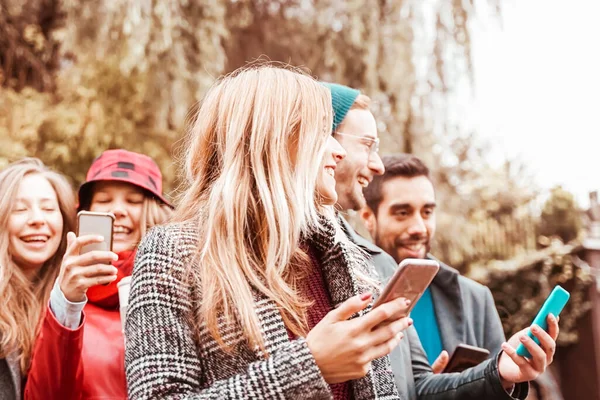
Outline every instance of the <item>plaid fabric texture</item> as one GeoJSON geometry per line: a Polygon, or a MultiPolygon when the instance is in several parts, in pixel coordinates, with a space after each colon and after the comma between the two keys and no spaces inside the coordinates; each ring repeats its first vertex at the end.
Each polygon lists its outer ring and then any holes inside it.
{"type": "MultiPolygon", "coordinates": [[[[224,340],[236,349],[230,353],[223,352],[202,323],[200,334],[194,334],[193,327],[194,312],[202,301],[202,294],[183,278],[196,250],[199,231],[192,225],[173,224],[153,228],[140,245],[135,263],[125,333],[127,342],[125,359],[129,396],[132,400],[165,398],[176,399],[331,399],[330,389],[324,380],[304,339],[290,340],[280,313],[273,302],[256,293],[255,306],[266,346],[271,356],[266,360],[258,350],[248,347],[242,337],[241,328],[221,325],[220,329],[224,340]]],[[[348,243],[335,240],[337,229],[327,220],[326,229],[309,238],[309,243],[323,267],[323,276],[334,307],[352,296],[368,290],[356,276],[356,270],[375,273],[357,248],[348,243]]],[[[399,399],[388,358],[373,361],[371,371],[363,378],[350,382],[353,399],[399,399]]]]}

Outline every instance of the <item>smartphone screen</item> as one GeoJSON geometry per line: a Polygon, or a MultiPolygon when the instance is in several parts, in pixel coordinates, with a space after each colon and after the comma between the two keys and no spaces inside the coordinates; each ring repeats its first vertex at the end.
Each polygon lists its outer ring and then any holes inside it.
{"type": "Polygon", "coordinates": [[[113,225],[115,218],[112,213],[102,213],[96,212],[82,211],[78,213],[78,236],[91,235],[103,235],[104,241],[100,243],[95,243],[84,246],[81,250],[80,255],[94,250],[111,251],[112,247],[113,225]]]}

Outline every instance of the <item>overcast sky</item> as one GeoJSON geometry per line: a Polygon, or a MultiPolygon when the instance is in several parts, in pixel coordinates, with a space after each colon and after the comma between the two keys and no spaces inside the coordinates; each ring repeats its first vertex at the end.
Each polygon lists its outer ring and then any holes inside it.
{"type": "Polygon", "coordinates": [[[476,97],[473,113],[480,136],[493,144],[494,156],[498,158],[519,156],[526,164],[540,186],[548,189],[558,183],[575,194],[581,206],[588,206],[588,191],[600,189],[600,101],[600,25],[597,21],[600,14],[600,1],[596,0],[505,0],[502,26],[484,18],[472,27],[473,36],[476,97]]]}

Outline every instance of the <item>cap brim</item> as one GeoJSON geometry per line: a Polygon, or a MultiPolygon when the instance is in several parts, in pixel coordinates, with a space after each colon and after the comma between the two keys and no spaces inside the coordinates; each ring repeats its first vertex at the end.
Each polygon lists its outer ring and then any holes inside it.
{"type": "MultiPolygon", "coordinates": [[[[176,208],[163,196],[158,194],[151,190],[151,188],[141,185],[139,183],[127,178],[121,177],[110,177],[110,179],[96,179],[88,181],[84,183],[79,187],[78,194],[78,198],[77,211],[81,211],[82,198],[89,198],[91,195],[90,191],[93,183],[105,181],[108,182],[112,181],[116,181],[128,183],[144,190],[150,197],[154,197],[160,200],[164,204],[172,209],[176,208]]],[[[88,202],[91,202],[91,199],[88,199],[88,202]]]]}

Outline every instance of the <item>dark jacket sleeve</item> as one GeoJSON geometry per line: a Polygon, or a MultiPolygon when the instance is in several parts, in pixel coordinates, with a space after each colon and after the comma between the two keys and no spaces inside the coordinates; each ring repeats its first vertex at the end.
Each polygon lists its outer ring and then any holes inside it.
{"type": "Polygon", "coordinates": [[[183,257],[183,250],[164,226],[152,230],[145,238],[139,248],[135,262],[125,330],[126,344],[126,371],[129,398],[133,400],[144,399],[259,399],[302,398],[308,394],[312,398],[330,398],[330,391],[320,372],[304,339],[295,340],[285,344],[272,353],[270,358],[250,363],[245,372],[226,379],[209,382],[204,378],[212,374],[206,370],[209,361],[199,359],[197,346],[203,346],[194,340],[195,336],[191,324],[194,306],[191,285],[184,283],[185,270],[191,257],[183,257]]]}
{"type": "Polygon", "coordinates": [[[497,356],[461,373],[433,374],[415,329],[407,331],[410,336],[412,365],[418,400],[475,400],[484,399],[488,400],[517,399],[525,399],[528,394],[528,384],[526,383],[516,385],[512,397],[505,391],[501,383],[497,368],[498,360],[497,356]]]}
{"type": "Polygon", "coordinates": [[[484,345],[483,347],[487,349],[492,353],[500,352],[502,343],[506,341],[501,320],[496,308],[492,294],[488,287],[484,287],[485,305],[485,310],[484,345]]]}
{"type": "Polygon", "coordinates": [[[82,394],[83,380],[82,349],[83,343],[83,334],[85,323],[85,312],[80,326],[76,329],[70,329],[63,326],[57,321],[51,310],[48,306],[35,344],[32,361],[24,391],[24,400],[46,399],[51,400],[79,400],[82,394]]]}

